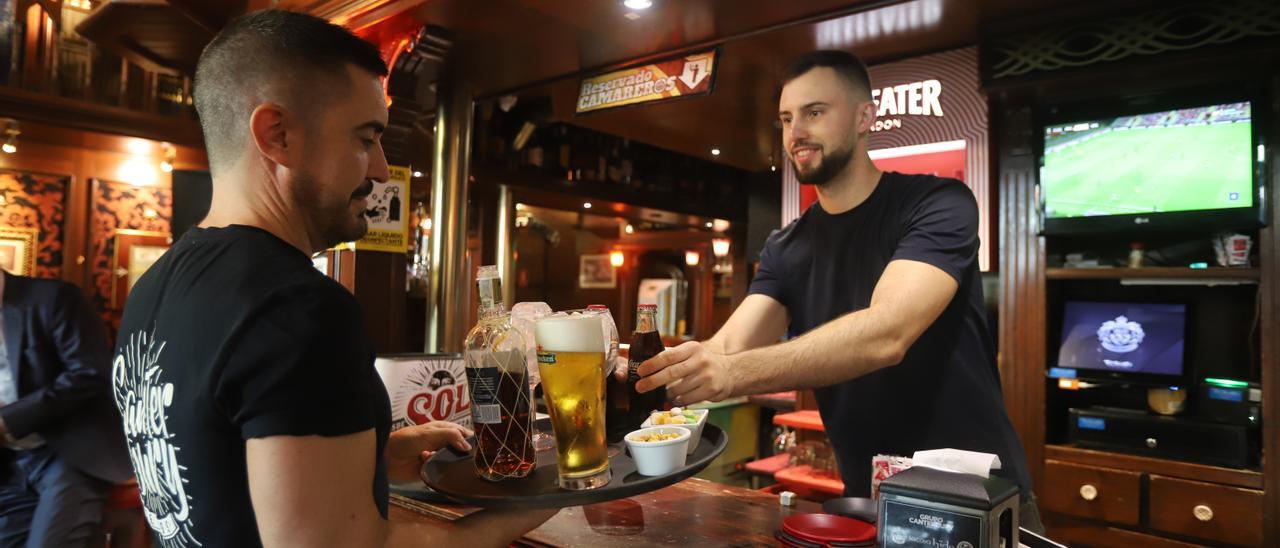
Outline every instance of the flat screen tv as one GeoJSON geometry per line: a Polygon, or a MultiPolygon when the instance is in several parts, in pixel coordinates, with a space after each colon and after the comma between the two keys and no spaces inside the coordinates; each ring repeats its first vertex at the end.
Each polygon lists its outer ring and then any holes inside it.
{"type": "Polygon", "coordinates": [[[1154,303],[1066,301],[1063,308],[1061,340],[1056,358],[1049,371],[1049,377],[1100,380],[1171,386],[1182,385],[1187,372],[1185,367],[1187,306],[1179,303],[1154,303]]]}
{"type": "Polygon", "coordinates": [[[1262,192],[1256,159],[1258,146],[1250,102],[1244,101],[1046,124],[1039,186],[1044,234],[1092,233],[1143,230],[1246,228],[1260,226],[1264,220],[1262,192]]]}

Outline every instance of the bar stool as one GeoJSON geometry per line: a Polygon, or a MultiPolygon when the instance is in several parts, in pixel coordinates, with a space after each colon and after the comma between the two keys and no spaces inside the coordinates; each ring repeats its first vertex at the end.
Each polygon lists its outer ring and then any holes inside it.
{"type": "Polygon", "coordinates": [[[104,545],[108,548],[151,548],[150,532],[142,508],[142,504],[136,480],[132,479],[127,482],[115,485],[110,492],[105,504],[102,522],[102,534],[104,538],[104,545]]]}

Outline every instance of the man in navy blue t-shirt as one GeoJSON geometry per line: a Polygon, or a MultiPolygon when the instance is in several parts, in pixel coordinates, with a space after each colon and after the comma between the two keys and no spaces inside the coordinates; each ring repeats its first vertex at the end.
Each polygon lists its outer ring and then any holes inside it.
{"type": "Polygon", "coordinates": [[[865,65],[847,52],[817,51],[799,58],[785,72],[779,110],[784,145],[800,182],[816,186],[818,203],[767,241],[749,295],[712,340],[684,344],[642,364],[641,392],[663,385],[676,405],[791,389],[815,389],[824,424],[836,453],[847,496],[869,495],[871,460],[875,454],[911,455],[916,450],[954,448],[998,454],[1003,468],[995,472],[1017,482],[1025,494],[1023,520],[1038,527],[1025,455],[1004,409],[993,341],[985,319],[981,281],[976,262],[978,211],[973,193],[959,180],[878,171],[866,152],[876,113],[865,65]],[[786,334],[791,340],[775,345],[786,334]]]}

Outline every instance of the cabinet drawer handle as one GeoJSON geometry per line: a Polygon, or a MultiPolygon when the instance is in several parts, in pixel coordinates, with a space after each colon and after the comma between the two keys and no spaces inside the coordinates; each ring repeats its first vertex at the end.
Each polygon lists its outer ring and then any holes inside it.
{"type": "Polygon", "coordinates": [[[1098,491],[1096,487],[1090,484],[1083,484],[1079,490],[1080,496],[1087,501],[1091,501],[1095,500],[1098,494],[1098,491]]]}
{"type": "Polygon", "coordinates": [[[1198,505],[1193,508],[1193,515],[1199,520],[1203,522],[1210,522],[1213,518],[1213,511],[1208,505],[1198,505]]]}

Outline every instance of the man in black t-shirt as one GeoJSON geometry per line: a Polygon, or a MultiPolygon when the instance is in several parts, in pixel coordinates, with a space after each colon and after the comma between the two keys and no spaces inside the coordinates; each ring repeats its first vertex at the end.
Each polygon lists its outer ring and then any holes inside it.
{"type": "Polygon", "coordinates": [[[368,229],[364,214],[373,182],[388,179],[388,168],[379,139],[389,117],[380,78],[388,72],[376,47],[321,19],[298,13],[264,10],[231,22],[204,50],[197,67],[194,92],[212,172],[213,194],[209,215],[175,244],[136,284],[126,306],[112,371],[114,399],[120,411],[147,519],[161,546],[261,546],[504,545],[549,518],[554,512],[479,512],[444,527],[388,521],[388,481],[413,481],[425,456],[449,443],[466,451],[465,429],[445,422],[391,431],[389,398],[373,366],[374,348],[364,328],[361,309],[351,294],[313,267],[308,255],[363,235],[368,229]]]}
{"type": "Polygon", "coordinates": [[[858,58],[846,52],[820,51],[801,56],[785,73],[779,109],[784,145],[800,182],[817,186],[818,203],[766,241],[749,295],[717,334],[706,343],[689,342],[653,358],[641,366],[641,392],[664,385],[676,404],[792,389],[815,389],[824,426],[834,447],[847,496],[869,496],[871,459],[876,454],[910,455],[917,450],[952,448],[998,454],[1003,468],[995,472],[1019,483],[1024,494],[1023,522],[1039,528],[1024,453],[1004,408],[993,342],[985,320],[981,281],[976,263],[978,212],[973,194],[962,182],[930,176],[879,172],[868,157],[867,143],[876,115],[866,68],[858,58]],[[774,345],[786,334],[792,340],[774,345]]]}

